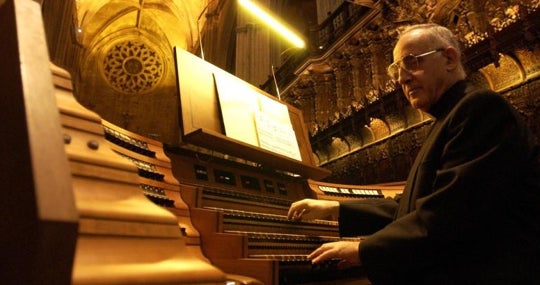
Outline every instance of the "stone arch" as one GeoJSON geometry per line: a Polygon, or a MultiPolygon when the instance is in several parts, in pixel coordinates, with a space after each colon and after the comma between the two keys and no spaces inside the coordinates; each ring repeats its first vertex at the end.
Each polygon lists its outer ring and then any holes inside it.
{"type": "Polygon", "coordinates": [[[370,118],[369,128],[372,132],[374,135],[375,141],[377,141],[382,139],[390,135],[391,134],[391,130],[387,122],[379,118],[371,117],[373,118],[370,118]]]}
{"type": "Polygon", "coordinates": [[[515,85],[523,82],[526,78],[525,70],[517,58],[511,55],[507,54],[500,54],[498,64],[492,63],[480,69],[479,72],[484,75],[488,82],[491,89],[498,92],[505,90],[515,85]]]}

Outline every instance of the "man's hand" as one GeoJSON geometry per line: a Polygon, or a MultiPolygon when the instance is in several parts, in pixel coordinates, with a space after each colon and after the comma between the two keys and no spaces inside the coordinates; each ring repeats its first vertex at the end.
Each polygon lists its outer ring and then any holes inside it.
{"type": "Polygon", "coordinates": [[[292,204],[288,212],[288,218],[293,220],[310,219],[320,219],[332,216],[336,219],[339,213],[339,202],[337,201],[320,200],[312,199],[302,199],[304,200],[297,201],[292,204]]]}
{"type": "Polygon", "coordinates": [[[334,259],[338,259],[341,261],[338,265],[340,268],[358,265],[361,265],[359,254],[359,241],[338,241],[324,244],[307,256],[312,262],[313,264],[317,264],[322,262],[326,260],[334,259]]]}

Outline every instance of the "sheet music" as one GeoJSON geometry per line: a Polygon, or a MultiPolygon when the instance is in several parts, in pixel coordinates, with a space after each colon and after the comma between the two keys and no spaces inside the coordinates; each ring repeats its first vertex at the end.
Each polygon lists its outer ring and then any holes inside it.
{"type": "Polygon", "coordinates": [[[259,142],[257,136],[257,131],[255,127],[254,116],[254,112],[259,108],[258,97],[259,94],[245,83],[236,78],[231,75],[214,73],[223,122],[225,130],[225,135],[229,137],[255,146],[259,146],[259,142]]]}
{"type": "Polygon", "coordinates": [[[226,135],[231,138],[236,139],[291,158],[301,161],[301,156],[295,133],[291,123],[287,106],[260,93],[254,88],[237,78],[230,75],[214,73],[220,106],[226,135]]]}
{"type": "Polygon", "coordinates": [[[277,101],[271,99],[263,95],[259,94],[259,98],[260,110],[255,112],[255,121],[260,147],[297,160],[301,160],[301,155],[293,128],[291,123],[287,106],[277,101]]]}

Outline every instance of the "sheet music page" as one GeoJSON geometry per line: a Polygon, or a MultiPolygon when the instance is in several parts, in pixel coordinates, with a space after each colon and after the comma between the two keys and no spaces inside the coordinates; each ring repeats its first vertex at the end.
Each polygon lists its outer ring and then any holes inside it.
{"type": "Polygon", "coordinates": [[[286,105],[271,99],[259,93],[260,110],[255,112],[255,121],[260,147],[297,160],[301,161],[301,155],[293,128],[290,119],[288,110],[286,105]]]}
{"type": "Polygon", "coordinates": [[[214,73],[223,122],[225,129],[225,134],[229,137],[300,161],[302,160],[297,140],[291,123],[287,106],[260,93],[254,88],[244,81],[229,74],[214,73]]]}
{"type": "Polygon", "coordinates": [[[214,73],[214,74],[222,116],[226,136],[256,146],[260,146],[257,136],[257,131],[255,127],[254,116],[254,112],[259,108],[258,99],[258,93],[244,82],[237,78],[231,75],[214,73]]]}

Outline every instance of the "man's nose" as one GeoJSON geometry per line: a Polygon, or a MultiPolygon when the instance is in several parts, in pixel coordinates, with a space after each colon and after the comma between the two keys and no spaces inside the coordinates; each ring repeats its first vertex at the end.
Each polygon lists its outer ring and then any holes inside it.
{"type": "Polygon", "coordinates": [[[398,75],[398,81],[400,84],[404,84],[411,80],[412,76],[411,72],[410,72],[403,68],[399,68],[398,75]]]}

